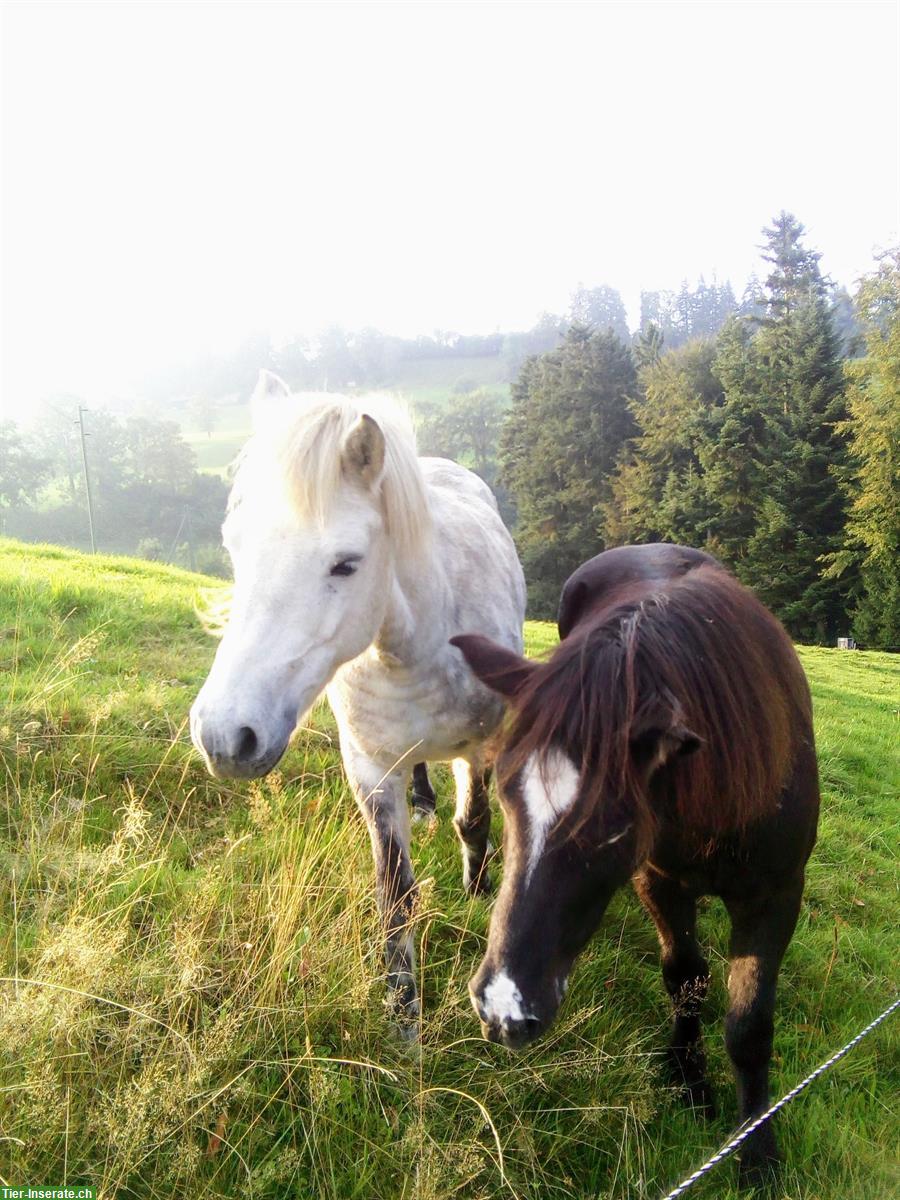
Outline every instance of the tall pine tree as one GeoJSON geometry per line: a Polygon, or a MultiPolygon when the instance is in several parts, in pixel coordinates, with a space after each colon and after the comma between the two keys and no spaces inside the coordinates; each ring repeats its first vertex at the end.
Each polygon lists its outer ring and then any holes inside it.
{"type": "Polygon", "coordinates": [[[611,331],[627,345],[631,339],[626,312],[620,293],[606,284],[592,288],[579,287],[570,299],[569,319],[573,325],[589,326],[598,331],[611,331]]]}
{"type": "Polygon", "coordinates": [[[707,459],[707,483],[725,558],[779,616],[798,640],[830,640],[845,624],[849,581],[825,574],[824,560],[839,548],[845,517],[845,502],[837,480],[846,459],[846,447],[836,427],[846,414],[839,339],[833,326],[827,284],[819,269],[819,255],[803,245],[804,228],[791,214],[783,212],[765,232],[764,260],[771,266],[761,298],[761,314],[736,319],[723,334],[716,368],[726,390],[719,431],[707,459]]]}
{"type": "Polygon", "coordinates": [[[595,332],[578,324],[570,328],[560,348],[526,361],[512,391],[512,403],[500,441],[500,481],[508,490],[518,512],[516,537],[529,585],[530,610],[534,616],[553,617],[562,584],[575,567],[604,548],[600,533],[603,503],[608,500],[616,462],[626,440],[636,431],[628,402],[638,388],[631,352],[612,332],[595,332]]]}
{"type": "Polygon", "coordinates": [[[737,306],[731,284],[720,285],[715,279],[708,286],[701,275],[696,289],[691,289],[685,280],[678,291],[641,292],[641,332],[646,331],[651,324],[659,328],[668,349],[677,348],[696,338],[714,336],[722,327],[737,306]]]}
{"type": "Polygon", "coordinates": [[[749,544],[756,531],[762,500],[770,488],[773,476],[772,467],[782,449],[783,435],[776,405],[767,385],[752,325],[746,318],[732,318],[720,335],[712,368],[724,391],[723,402],[711,415],[709,436],[698,451],[704,474],[704,488],[710,512],[709,531],[718,554],[748,582],[755,582],[753,565],[746,562],[749,544]]]}
{"type": "Polygon", "coordinates": [[[768,309],[756,339],[771,395],[782,403],[786,441],[769,495],[781,510],[776,527],[767,527],[765,511],[750,549],[760,575],[759,588],[797,638],[820,641],[832,638],[844,627],[849,582],[826,577],[822,560],[840,546],[847,510],[838,479],[846,460],[846,445],[836,427],[847,415],[840,341],[833,324],[827,284],[819,270],[819,255],[803,246],[804,227],[790,214],[783,212],[766,232],[768,253],[762,255],[772,268],[766,283],[768,309]]]}

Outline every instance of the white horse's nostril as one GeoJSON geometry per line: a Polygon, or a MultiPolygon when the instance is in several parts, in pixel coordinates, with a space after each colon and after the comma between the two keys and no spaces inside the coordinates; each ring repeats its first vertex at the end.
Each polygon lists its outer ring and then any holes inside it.
{"type": "Polygon", "coordinates": [[[259,744],[258,738],[254,730],[248,726],[244,726],[239,731],[235,757],[237,761],[245,763],[256,755],[259,744]]]}

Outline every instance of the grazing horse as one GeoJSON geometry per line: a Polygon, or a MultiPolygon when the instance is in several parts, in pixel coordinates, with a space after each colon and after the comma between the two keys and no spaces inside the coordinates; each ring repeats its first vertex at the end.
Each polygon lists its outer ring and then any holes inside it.
{"type": "MultiPolygon", "coordinates": [[[[496,764],[505,818],[503,883],[492,915],[487,951],[469,989],[486,1038],[519,1048],[548,1028],[560,1005],[574,960],[593,934],[614,892],[630,878],[658,930],[664,982],[675,1008],[668,1060],[675,1079],[697,1109],[712,1111],[700,1029],[700,1009],[710,974],[696,937],[696,901],[702,895],[721,896],[731,919],[729,998],[724,1037],[736,1075],[741,1123],[766,1110],[777,974],[797,920],[807,859],[815,842],[819,795],[809,690],[795,650],[780,623],[716,561],[683,548],[647,546],[608,551],[575,573],[588,581],[569,634],[546,663],[531,662],[476,635],[453,639],[478,677],[511,703],[511,718],[496,764]]],[[[744,1144],[741,1166],[743,1182],[756,1182],[778,1160],[774,1136],[768,1122],[744,1144]]]]}
{"type": "Polygon", "coordinates": [[[521,650],[526,586],[516,552],[488,487],[471,471],[443,459],[417,458],[412,430],[400,406],[386,398],[354,399],[331,395],[291,398],[286,385],[263,371],[254,399],[256,430],[238,465],[222,535],[235,569],[229,619],[211,670],[191,710],[191,736],[213,776],[249,778],[265,775],[279,762],[297,722],[325,689],[336,717],[345,772],[370,832],[386,938],[388,997],[406,1033],[413,1034],[419,1009],[410,921],[417,891],[411,864],[407,784],[415,766],[414,802],[425,809],[432,797],[424,762],[452,759],[457,792],[455,823],[462,846],[465,888],[470,894],[488,889],[486,866],[490,815],[483,744],[502,719],[504,703],[473,676],[448,640],[454,633],[476,628],[513,652],[521,650]]]}

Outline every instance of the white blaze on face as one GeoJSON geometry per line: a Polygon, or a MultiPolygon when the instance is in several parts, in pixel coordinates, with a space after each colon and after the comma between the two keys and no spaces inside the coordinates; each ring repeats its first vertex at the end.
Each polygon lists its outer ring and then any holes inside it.
{"type": "Polygon", "coordinates": [[[580,775],[573,762],[561,750],[551,750],[543,764],[533,754],[524,769],[523,794],[528,819],[530,836],[529,853],[525,882],[529,881],[539,861],[545,845],[548,833],[557,820],[571,809],[577,797],[580,775]]]}
{"type": "Polygon", "coordinates": [[[525,1015],[522,1005],[522,996],[514,980],[502,970],[496,973],[484,989],[482,996],[483,1017],[486,1022],[504,1026],[510,1021],[522,1021],[525,1015]]]}

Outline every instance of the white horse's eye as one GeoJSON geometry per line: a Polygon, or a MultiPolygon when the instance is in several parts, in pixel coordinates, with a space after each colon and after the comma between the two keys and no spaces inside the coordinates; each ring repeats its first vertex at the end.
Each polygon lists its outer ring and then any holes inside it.
{"type": "Polygon", "coordinates": [[[352,557],[340,561],[331,568],[330,575],[341,577],[349,576],[355,573],[359,561],[359,557],[352,557]]]}

